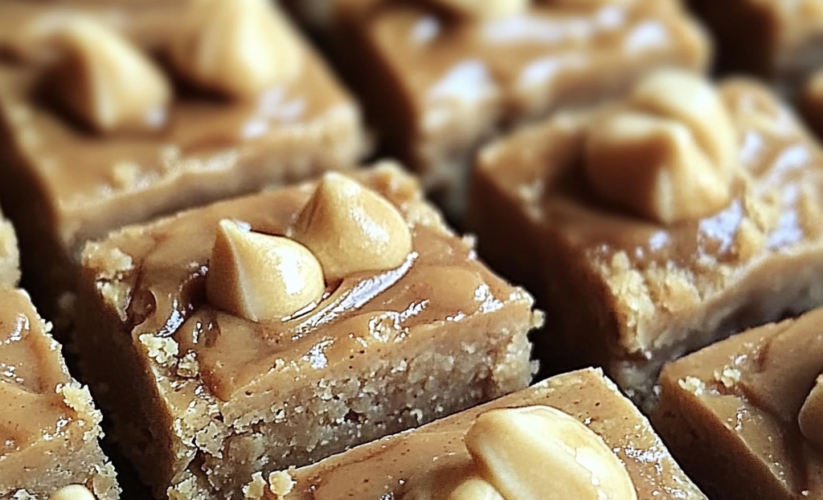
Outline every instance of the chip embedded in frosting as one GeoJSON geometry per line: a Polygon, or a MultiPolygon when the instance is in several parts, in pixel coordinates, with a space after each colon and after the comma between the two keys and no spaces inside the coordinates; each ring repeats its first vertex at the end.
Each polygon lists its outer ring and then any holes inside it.
{"type": "Polygon", "coordinates": [[[663,224],[671,224],[714,214],[728,204],[731,197],[731,179],[736,159],[737,141],[730,117],[715,88],[700,76],[677,70],[662,70],[640,82],[623,106],[608,111],[590,130],[586,139],[585,168],[590,185],[601,198],[644,218],[663,224]]]}
{"type": "Polygon", "coordinates": [[[466,434],[465,443],[473,462],[463,467],[432,472],[412,482],[402,500],[603,500],[637,500],[636,489],[624,465],[599,436],[575,418],[559,410],[546,406],[491,410],[480,415],[466,434]]]}
{"type": "Polygon", "coordinates": [[[219,308],[243,318],[258,322],[271,322],[289,317],[319,302],[325,291],[325,282],[320,264],[311,252],[303,246],[288,238],[256,233],[232,220],[222,220],[219,225],[206,279],[206,294],[210,303],[219,308]]]}
{"type": "Polygon", "coordinates": [[[326,279],[332,282],[358,272],[390,270],[401,265],[412,251],[412,235],[407,222],[397,208],[380,194],[339,173],[329,172],[323,176],[314,193],[299,215],[289,235],[311,250],[322,264],[326,279]]]}
{"type": "Polygon", "coordinates": [[[97,22],[81,17],[73,17],[57,33],[56,38],[64,53],[54,72],[49,75],[52,92],[60,105],[80,121],[100,133],[128,132],[154,130],[163,126],[167,120],[168,108],[172,98],[171,86],[158,66],[129,41],[116,32],[97,22]]]}
{"type": "Polygon", "coordinates": [[[195,86],[233,98],[253,98],[272,87],[290,82],[300,73],[303,65],[304,54],[294,33],[280,11],[267,0],[198,0],[193,2],[185,20],[169,49],[169,57],[176,71],[185,79],[195,86]]]}

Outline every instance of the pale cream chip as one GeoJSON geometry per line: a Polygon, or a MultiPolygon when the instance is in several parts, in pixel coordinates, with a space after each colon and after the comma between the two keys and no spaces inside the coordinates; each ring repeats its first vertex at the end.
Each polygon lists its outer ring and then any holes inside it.
{"type": "Polygon", "coordinates": [[[598,500],[604,498],[615,500],[637,500],[637,493],[625,466],[599,436],[574,417],[556,409],[544,405],[524,408],[491,410],[479,416],[466,435],[465,443],[479,470],[479,475],[499,492],[507,500],[598,500]]]}
{"type": "Polygon", "coordinates": [[[635,109],[647,111],[656,115],[680,121],[689,128],[697,143],[713,163],[722,182],[728,182],[736,161],[737,149],[736,131],[731,118],[719,94],[711,82],[702,76],[685,70],[667,69],[655,72],[643,80],[634,88],[630,100],[635,109]]]}
{"type": "Polygon", "coordinates": [[[92,20],[81,17],[74,17],[67,21],[64,27],[58,32],[57,39],[65,52],[50,79],[56,83],[49,89],[63,107],[85,124],[99,132],[106,133],[153,130],[165,125],[172,96],[171,87],[163,73],[149,58],[122,36],[103,25],[92,20]]]}
{"type": "Polygon", "coordinates": [[[95,497],[89,489],[82,485],[76,484],[73,485],[65,486],[49,496],[49,500],[95,500],[95,497]]]}
{"type": "Polygon", "coordinates": [[[310,249],[322,264],[326,279],[334,281],[357,272],[390,270],[401,265],[412,251],[412,236],[408,224],[396,207],[383,196],[342,174],[330,172],[324,175],[306,206],[302,210],[290,232],[290,236],[310,249]]]}
{"type": "Polygon", "coordinates": [[[587,135],[584,164],[590,185],[601,198],[646,219],[663,224],[672,224],[685,220],[701,218],[718,212],[730,202],[733,175],[738,163],[738,142],[736,129],[718,92],[705,78],[685,71],[668,69],[654,73],[639,82],[625,103],[605,111],[591,126],[587,135]]]}
{"type": "Polygon", "coordinates": [[[672,224],[682,220],[702,217],[714,213],[727,204],[730,198],[730,186],[725,172],[719,171],[695,141],[688,127],[679,121],[631,111],[621,111],[605,117],[592,127],[587,140],[585,166],[590,184],[601,197],[640,216],[665,224],[672,224]]]}
{"type": "Polygon", "coordinates": [[[223,310],[252,321],[265,322],[283,319],[319,302],[325,291],[325,281],[320,263],[306,247],[288,238],[257,233],[230,220],[224,220],[219,223],[206,278],[206,294],[210,303],[223,310]]]}
{"type": "Polygon", "coordinates": [[[195,0],[169,49],[169,57],[178,73],[192,84],[202,88],[236,98],[254,97],[274,86],[288,83],[298,76],[303,66],[305,54],[295,33],[277,6],[268,0],[195,0]]]}

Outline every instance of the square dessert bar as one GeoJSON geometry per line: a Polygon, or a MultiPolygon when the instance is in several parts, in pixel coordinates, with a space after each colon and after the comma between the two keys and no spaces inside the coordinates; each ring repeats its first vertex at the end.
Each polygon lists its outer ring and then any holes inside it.
{"type": "Polygon", "coordinates": [[[329,173],[322,180],[219,203],[145,225],[129,226],[85,247],[78,303],[77,340],[83,369],[103,407],[111,411],[115,438],[156,495],[174,498],[238,498],[253,474],[306,465],[351,446],[416,426],[527,386],[534,371],[527,332],[542,321],[528,293],[499,279],[477,260],[471,241],[454,236],[424,199],[417,183],[395,166],[382,166],[351,177],[329,173]]]}
{"type": "MultiPolygon", "coordinates": [[[[247,488],[247,498],[278,498],[284,500],[326,500],[395,498],[399,500],[414,498],[504,498],[499,496],[447,496],[454,483],[479,474],[473,468],[489,454],[483,448],[500,449],[501,445],[511,444],[515,452],[507,457],[515,484],[538,491],[563,493],[550,497],[583,500],[606,498],[614,500],[688,499],[693,500],[706,498],[678,466],[647,420],[599,370],[589,369],[558,376],[513,394],[412,430],[357,447],[309,466],[276,473],[269,476],[256,475],[247,488]],[[570,451],[581,457],[595,458],[603,470],[611,468],[612,474],[600,477],[604,495],[591,495],[599,489],[592,486],[593,474],[577,476],[567,461],[575,461],[570,451]],[[633,492],[607,490],[626,483],[633,492]],[[533,416],[552,419],[542,423],[533,416]],[[580,487],[580,476],[589,486],[580,487]],[[542,450],[538,445],[550,445],[542,450]]],[[[505,498],[547,498],[523,495],[505,498]]],[[[484,480],[496,474],[482,474],[484,480]]]]}
{"type": "Polygon", "coordinates": [[[823,235],[820,224],[823,208],[823,152],[784,105],[756,82],[730,79],[717,87],[684,73],[665,71],[641,81],[626,100],[598,109],[561,115],[484,148],[474,171],[468,227],[478,235],[481,255],[510,278],[535,292],[550,321],[545,335],[535,337],[537,356],[553,368],[592,364],[601,365],[635,399],[651,403],[658,370],[666,362],[746,328],[808,310],[823,303],[823,235]]]}
{"type": "Polygon", "coordinates": [[[0,399],[0,498],[22,500],[68,499],[73,497],[50,497],[62,488],[64,495],[73,490],[90,490],[99,500],[118,499],[119,493],[114,470],[101,450],[97,439],[103,435],[99,426],[101,415],[94,407],[89,390],[72,379],[66,368],[58,345],[48,332],[49,325],[41,319],[24,291],[4,287],[0,292],[0,399]]]}
{"type": "Polygon", "coordinates": [[[266,0],[208,0],[195,3],[175,20],[174,35],[159,49],[162,67],[124,36],[89,18],[71,17],[53,30],[52,43],[65,54],[53,65],[0,65],[0,190],[8,216],[18,223],[24,270],[33,294],[49,317],[58,318],[58,302],[71,289],[82,242],[105,235],[111,229],[220,199],[306,178],[324,171],[354,168],[364,146],[359,107],[322,61],[266,0]]]}
{"type": "Polygon", "coordinates": [[[688,0],[689,6],[707,25],[717,43],[717,67],[725,73],[745,72],[772,79],[788,90],[797,90],[810,73],[823,65],[823,5],[817,0],[688,0]]]}
{"type": "Polygon", "coordinates": [[[664,439],[685,468],[714,500],[768,499],[773,500],[797,500],[823,497],[823,332],[820,327],[823,310],[817,309],[797,319],[755,328],[708,347],[666,366],[661,375],[660,405],[652,419],[664,439]]]}
{"type": "Polygon", "coordinates": [[[439,195],[450,211],[458,215],[463,211],[467,171],[476,148],[505,129],[543,117],[553,110],[591,104],[623,93],[635,79],[657,67],[674,66],[702,72],[709,56],[708,40],[675,0],[647,0],[583,2],[461,2],[443,0],[427,3],[384,1],[349,23],[354,74],[364,77],[356,84],[387,152],[401,159],[422,175],[426,189],[439,195]],[[522,9],[490,16],[472,9],[496,3],[517,3],[522,9]],[[450,14],[450,4],[464,4],[465,11],[450,14]]]}

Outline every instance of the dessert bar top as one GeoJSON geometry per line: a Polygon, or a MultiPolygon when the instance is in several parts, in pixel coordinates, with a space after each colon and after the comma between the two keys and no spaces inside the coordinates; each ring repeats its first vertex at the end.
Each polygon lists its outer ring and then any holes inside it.
{"type": "MultiPolygon", "coordinates": [[[[17,489],[30,488],[36,481],[46,492],[51,491],[81,474],[83,479],[95,477],[96,467],[103,466],[96,439],[102,434],[98,426],[101,416],[93,406],[90,393],[71,378],[63,362],[60,347],[45,330],[46,326],[38,315],[25,292],[12,289],[0,289],[0,399],[3,403],[0,414],[0,497],[13,494],[17,489]]],[[[100,483],[91,485],[101,498],[113,498],[117,488],[113,481],[113,473],[96,476],[100,483]]],[[[32,491],[33,495],[43,495],[43,491],[32,491]]]]}
{"type": "Polygon", "coordinates": [[[817,309],[797,319],[752,329],[690,355],[667,366],[662,375],[692,395],[696,415],[715,420],[737,435],[746,454],[761,464],[764,482],[776,482],[797,498],[817,498],[823,495],[823,435],[820,424],[823,411],[823,338],[820,327],[823,318],[823,310],[817,309]],[[728,422],[735,422],[734,428],[729,426],[728,422]]]}
{"type": "Polygon", "coordinates": [[[551,101],[556,94],[567,96],[562,105],[576,105],[576,99],[589,103],[591,94],[605,94],[613,85],[621,89],[627,83],[613,78],[593,79],[581,87],[575,74],[597,67],[604,74],[624,74],[619,70],[626,60],[642,57],[647,61],[659,58],[690,67],[703,67],[709,51],[703,33],[675,0],[633,0],[622,2],[575,2],[574,6],[535,3],[521,14],[487,19],[452,19],[422,5],[408,5],[401,2],[384,2],[364,21],[381,57],[387,61],[416,110],[428,110],[421,119],[425,127],[435,127],[440,113],[449,113],[449,107],[466,100],[477,105],[492,103],[505,106],[501,121],[517,121],[542,113],[558,104],[551,101]],[[671,60],[673,50],[680,54],[680,60],[671,60]],[[570,84],[579,87],[575,90],[568,88],[570,84]]]}
{"type": "MultiPolygon", "coordinates": [[[[616,157],[603,156],[596,164],[589,131],[604,131],[608,109],[560,115],[487,147],[481,153],[478,166],[532,222],[564,243],[572,254],[582,256],[617,296],[626,298],[625,323],[642,327],[671,313],[690,310],[738,282],[770,256],[792,256],[820,250],[822,234],[819,222],[823,216],[823,153],[787,108],[762,86],[746,80],[730,80],[719,86],[720,100],[730,119],[730,130],[710,120],[690,121],[693,117],[684,118],[701,147],[711,145],[683,162],[684,168],[718,169],[695,172],[677,182],[689,182],[672,187],[675,197],[657,193],[654,180],[638,178],[627,182],[601,182],[595,195],[593,184],[616,157]],[[706,159],[715,154],[732,158],[710,168],[706,159]],[[635,214],[621,206],[634,205],[635,214]],[[716,143],[703,139],[724,137],[716,143]],[[719,146],[724,140],[732,146],[719,146]]],[[[613,125],[644,123],[645,117],[630,113],[607,123],[613,125]]],[[[656,158],[647,147],[634,151],[648,162],[656,158]]],[[[628,146],[616,152],[625,161],[633,154],[628,146]]],[[[604,152],[610,147],[607,137],[602,143],[604,152]]],[[[629,345],[644,339],[624,339],[629,345]]]]}
{"type": "MultiPolygon", "coordinates": [[[[405,483],[411,484],[437,470],[447,470],[463,466],[472,460],[464,442],[465,433],[480,415],[494,409],[526,407],[541,405],[556,408],[572,416],[602,438],[624,466],[635,487],[638,499],[701,499],[705,498],[675,463],[647,420],[638,411],[599,370],[589,369],[557,376],[527,389],[475,408],[421,427],[352,449],[311,466],[289,471],[294,484],[286,499],[331,500],[353,498],[380,499],[402,494],[405,483]]],[[[276,484],[278,476],[270,478],[276,484]]]]}
{"type": "MultiPolygon", "coordinates": [[[[531,307],[531,296],[496,277],[477,260],[471,242],[454,236],[443,226],[439,214],[424,202],[417,183],[394,166],[382,166],[353,177],[389,200],[403,214],[390,245],[404,245],[400,232],[407,232],[408,249],[388,271],[364,271],[333,276],[324,262],[325,286],[320,276],[320,299],[315,306],[274,321],[252,321],[210,306],[205,299],[204,282],[214,264],[211,250],[220,226],[222,232],[228,218],[258,234],[286,235],[319,185],[313,182],[212,205],[147,225],[129,227],[112,234],[108,239],[87,245],[84,254],[85,278],[94,281],[110,307],[117,311],[126,330],[144,345],[148,355],[156,361],[155,374],[181,386],[194,387],[185,380],[200,379],[216,397],[226,402],[242,389],[243,398],[234,398],[235,409],[254,406],[255,397],[279,386],[286,394],[304,370],[344,370],[357,362],[366,348],[387,354],[397,345],[416,342],[415,332],[445,322],[454,323],[516,303],[518,312],[531,307]],[[402,332],[387,339],[381,331],[402,332]],[[365,337],[355,336],[351,331],[364,332],[365,337]],[[383,322],[393,327],[380,330],[383,322]]],[[[334,254],[341,238],[358,241],[380,236],[382,228],[371,225],[368,217],[362,233],[337,234],[339,227],[318,234],[321,246],[328,241],[334,254]]],[[[319,218],[337,210],[361,210],[344,205],[350,198],[339,198],[341,205],[315,209],[319,218]]],[[[221,301],[231,303],[229,286],[209,291],[221,301]]],[[[241,286],[246,286],[259,269],[248,263],[241,286]]],[[[358,262],[368,262],[366,254],[348,256],[358,262]]],[[[388,248],[379,255],[388,255],[394,251],[388,248]]],[[[180,398],[189,389],[179,391],[180,398]]]]}

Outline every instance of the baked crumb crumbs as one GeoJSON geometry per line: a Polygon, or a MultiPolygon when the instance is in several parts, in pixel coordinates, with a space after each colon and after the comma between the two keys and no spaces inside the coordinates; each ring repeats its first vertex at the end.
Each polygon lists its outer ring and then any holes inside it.
{"type": "Polygon", "coordinates": [[[689,376],[684,379],[681,379],[678,383],[680,387],[692,393],[697,396],[701,396],[705,391],[705,385],[703,381],[695,377],[689,376]]]}
{"type": "Polygon", "coordinates": [[[65,403],[79,415],[86,418],[83,420],[90,418],[92,425],[84,434],[84,440],[86,441],[97,438],[99,434],[99,430],[98,426],[102,420],[102,415],[100,411],[95,408],[93,400],[88,388],[79,384],[78,382],[74,381],[57,387],[57,392],[63,395],[65,403]]]}
{"type": "Polygon", "coordinates": [[[158,363],[162,365],[168,365],[175,359],[179,352],[179,346],[176,341],[170,338],[161,338],[150,333],[146,333],[139,336],[140,342],[148,348],[148,355],[158,363]]]}
{"type": "Polygon", "coordinates": [[[720,370],[715,370],[714,375],[715,380],[723,384],[727,388],[732,388],[740,381],[741,377],[741,372],[737,369],[727,366],[720,370]]]}
{"type": "Polygon", "coordinates": [[[268,478],[269,488],[276,498],[284,497],[291,492],[295,484],[295,483],[288,471],[278,471],[270,473],[268,478]]]}
{"type": "Polygon", "coordinates": [[[256,500],[260,499],[264,496],[267,486],[267,484],[261,472],[257,472],[252,475],[252,481],[243,487],[243,492],[246,499],[256,500]]]}

